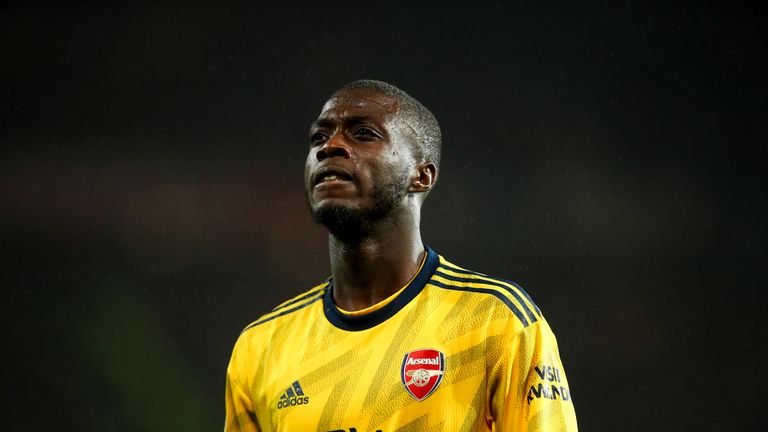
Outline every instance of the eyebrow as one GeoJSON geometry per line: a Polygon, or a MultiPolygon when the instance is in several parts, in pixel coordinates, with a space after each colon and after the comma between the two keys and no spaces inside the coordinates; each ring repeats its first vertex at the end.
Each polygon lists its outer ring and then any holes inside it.
{"type": "MultiPolygon", "coordinates": [[[[310,130],[318,127],[325,128],[332,128],[336,126],[337,122],[333,117],[321,117],[311,123],[310,130]]],[[[369,122],[373,123],[371,117],[365,116],[349,116],[341,119],[342,123],[350,125],[355,125],[363,123],[369,122]]]]}

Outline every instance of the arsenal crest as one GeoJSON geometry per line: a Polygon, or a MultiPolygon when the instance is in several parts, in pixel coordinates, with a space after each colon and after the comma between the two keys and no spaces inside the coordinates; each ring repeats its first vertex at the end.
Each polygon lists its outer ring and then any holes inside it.
{"type": "Polygon", "coordinates": [[[443,379],[445,368],[445,355],[440,351],[433,349],[421,349],[407,353],[404,358],[401,369],[401,379],[406,389],[411,396],[418,401],[422,401],[432,394],[437,388],[443,379]]]}

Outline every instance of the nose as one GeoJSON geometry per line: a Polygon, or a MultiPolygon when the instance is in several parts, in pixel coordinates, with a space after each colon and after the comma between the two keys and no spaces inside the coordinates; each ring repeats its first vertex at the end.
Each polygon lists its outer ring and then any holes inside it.
{"type": "Polygon", "coordinates": [[[341,133],[334,133],[319,149],[316,154],[318,161],[321,161],[333,157],[341,157],[347,159],[351,158],[351,152],[349,147],[341,133]]]}

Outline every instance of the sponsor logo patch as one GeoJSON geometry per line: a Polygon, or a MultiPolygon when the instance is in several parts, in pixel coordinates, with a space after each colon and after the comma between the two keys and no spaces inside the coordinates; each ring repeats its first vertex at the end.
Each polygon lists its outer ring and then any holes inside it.
{"type": "Polygon", "coordinates": [[[440,351],[433,349],[421,349],[407,353],[404,358],[401,369],[401,380],[406,390],[412,397],[418,401],[422,401],[431,395],[437,388],[443,379],[445,368],[445,355],[440,351]]]}
{"type": "Polygon", "coordinates": [[[278,401],[277,408],[281,409],[294,406],[308,404],[309,402],[309,397],[305,395],[303,390],[298,381],[296,381],[282,393],[278,401]]]}
{"type": "MultiPolygon", "coordinates": [[[[561,373],[559,369],[550,365],[539,365],[534,367],[534,371],[538,377],[538,383],[534,381],[528,392],[527,399],[529,404],[536,399],[542,399],[570,401],[571,397],[568,388],[564,386],[561,380],[561,373]]],[[[534,380],[537,378],[534,375],[534,380]]]]}

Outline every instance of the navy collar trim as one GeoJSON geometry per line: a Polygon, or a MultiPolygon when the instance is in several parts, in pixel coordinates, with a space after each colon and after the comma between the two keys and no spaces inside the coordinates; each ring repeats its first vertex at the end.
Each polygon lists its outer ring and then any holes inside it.
{"type": "Polygon", "coordinates": [[[439,256],[432,249],[425,245],[427,255],[423,267],[410,283],[399,296],[383,307],[370,313],[359,316],[349,316],[340,312],[334,303],[332,294],[333,288],[333,280],[331,279],[323,297],[323,306],[325,317],[335,326],[343,330],[354,331],[362,331],[373,327],[387,320],[398,312],[421,292],[436,270],[439,264],[439,256]]]}

